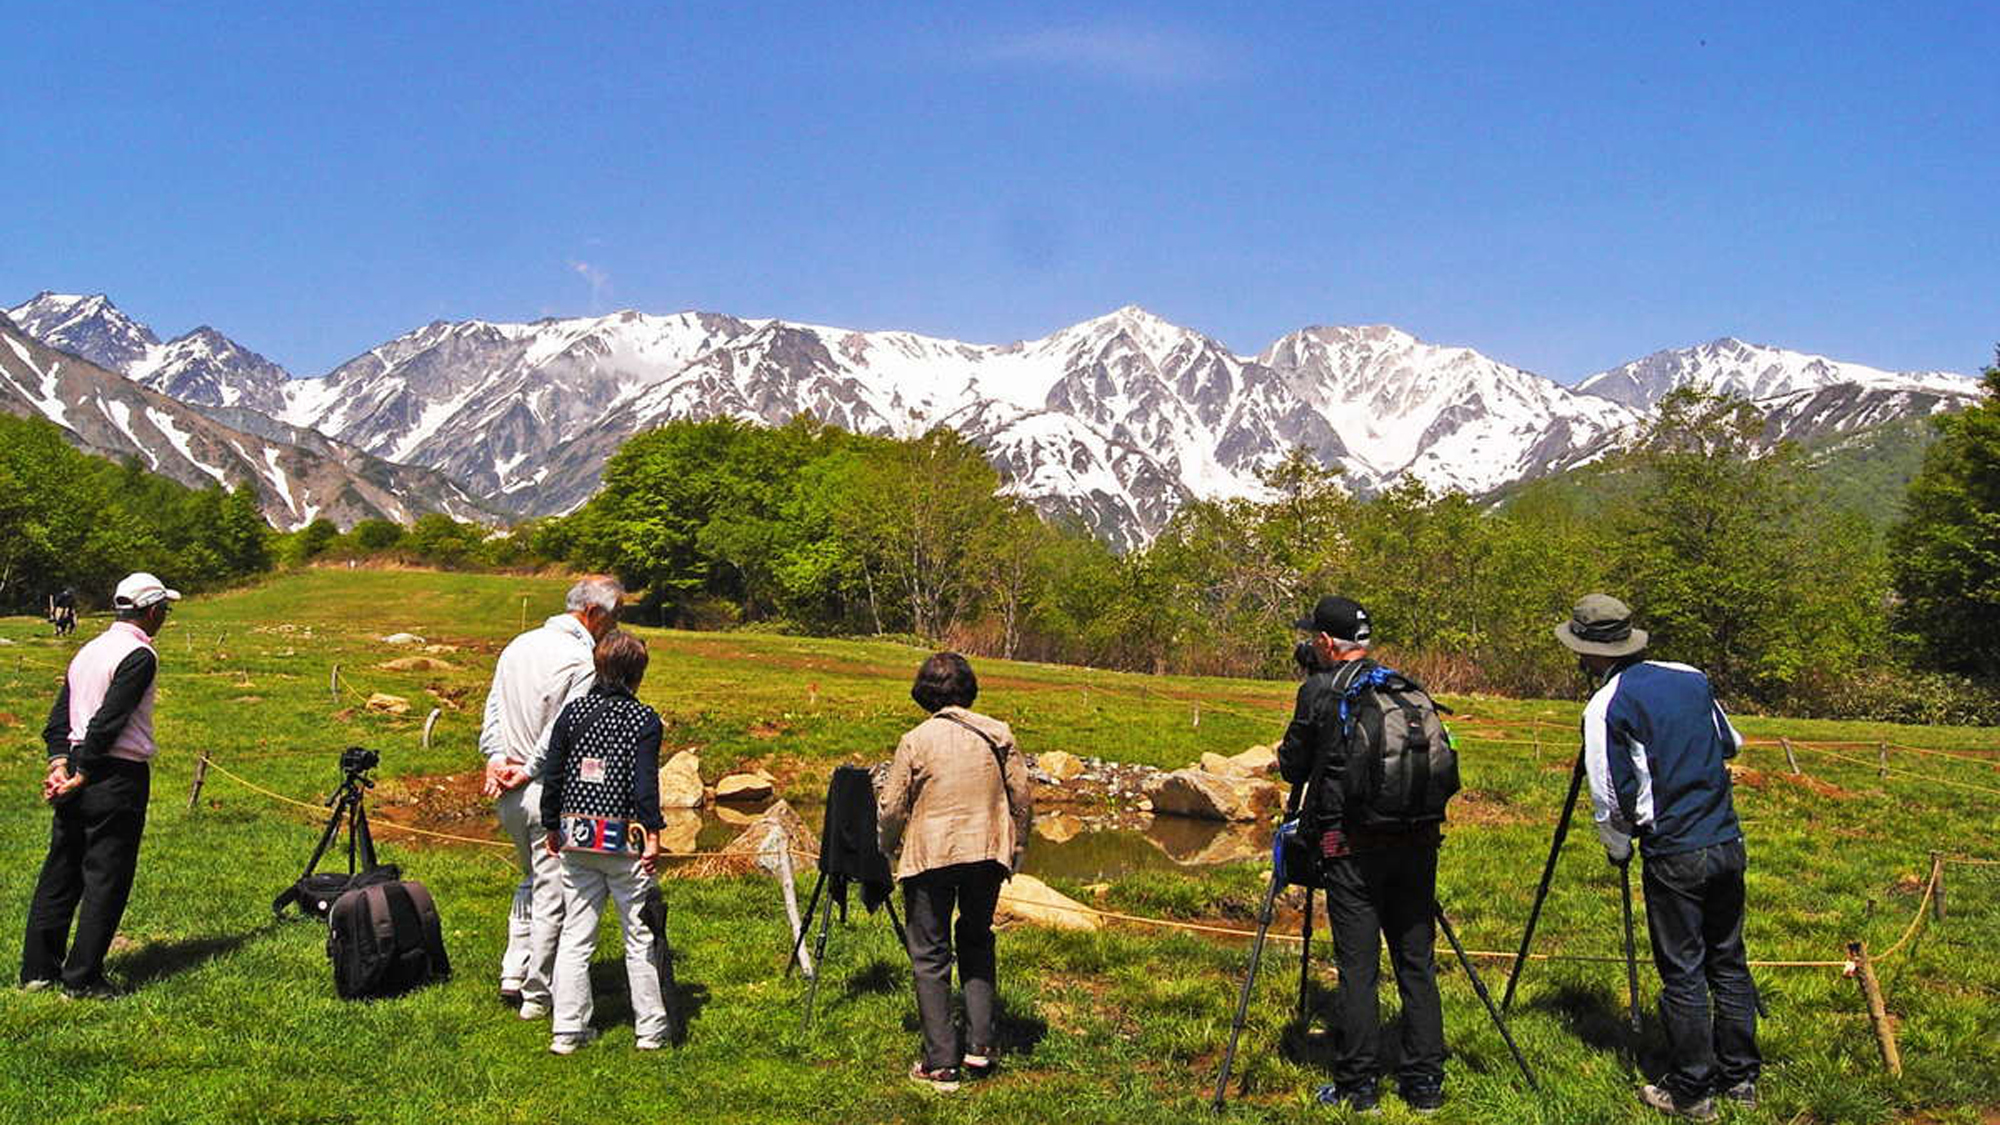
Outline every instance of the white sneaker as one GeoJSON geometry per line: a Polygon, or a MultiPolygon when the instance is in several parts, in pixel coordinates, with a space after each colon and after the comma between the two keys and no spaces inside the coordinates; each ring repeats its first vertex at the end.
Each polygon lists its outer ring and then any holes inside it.
{"type": "Polygon", "coordinates": [[[550,1009],[546,1004],[536,1001],[524,1000],[518,1010],[518,1018],[530,1021],[543,1019],[549,1017],[550,1009]]]}
{"type": "Polygon", "coordinates": [[[662,1036],[640,1036],[635,1041],[635,1049],[643,1051],[655,1051],[663,1049],[667,1042],[666,1037],[662,1036]]]}
{"type": "Polygon", "coordinates": [[[579,1033],[554,1035],[549,1047],[550,1053],[565,1056],[572,1054],[578,1049],[596,1039],[599,1033],[593,1028],[579,1033]]]}

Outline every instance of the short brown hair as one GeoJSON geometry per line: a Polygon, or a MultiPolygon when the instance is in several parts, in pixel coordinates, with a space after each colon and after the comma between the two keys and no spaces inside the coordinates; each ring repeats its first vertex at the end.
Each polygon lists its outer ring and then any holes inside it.
{"type": "Polygon", "coordinates": [[[630,690],[635,690],[643,679],[650,658],[645,642],[634,634],[614,628],[596,644],[593,656],[598,681],[618,684],[630,690]]]}
{"type": "Polygon", "coordinates": [[[955,652],[940,652],[928,658],[918,670],[911,692],[912,699],[927,712],[935,712],[947,706],[970,707],[977,697],[978,689],[976,676],[965,657],[955,652]]]}

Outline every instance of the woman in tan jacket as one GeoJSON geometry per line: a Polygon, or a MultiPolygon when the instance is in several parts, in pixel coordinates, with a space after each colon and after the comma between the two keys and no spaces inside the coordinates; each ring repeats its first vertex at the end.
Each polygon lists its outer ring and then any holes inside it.
{"type": "Polygon", "coordinates": [[[911,1069],[911,1078],[944,1092],[957,1088],[961,1069],[979,1077],[992,1068],[996,962],[992,919],[1001,885],[1019,867],[1032,817],[1029,775],[1007,724],[969,710],[978,692],[976,677],[963,655],[949,652],[934,655],[921,666],[910,694],[931,715],[901,738],[877,801],[880,843],[904,892],[908,944],[923,1032],[923,1056],[911,1069]],[[963,1051],[950,1016],[950,983],[954,935],[967,1024],[963,1051]]]}

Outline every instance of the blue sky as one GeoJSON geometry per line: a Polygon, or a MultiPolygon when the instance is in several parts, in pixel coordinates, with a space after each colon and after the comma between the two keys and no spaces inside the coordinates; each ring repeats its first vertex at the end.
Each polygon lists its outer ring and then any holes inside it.
{"type": "Polygon", "coordinates": [[[1389,323],[1568,381],[1654,350],[1730,335],[1892,368],[1978,369],[2000,339],[2000,4],[1679,3],[921,4],[473,4],[431,4],[18,6],[0,48],[0,303],[42,290],[103,292],[166,335],[206,322],[305,375],[433,318],[497,319],[690,308],[998,342],[1031,337],[1134,302],[1248,353],[1305,324],[1389,323]]]}

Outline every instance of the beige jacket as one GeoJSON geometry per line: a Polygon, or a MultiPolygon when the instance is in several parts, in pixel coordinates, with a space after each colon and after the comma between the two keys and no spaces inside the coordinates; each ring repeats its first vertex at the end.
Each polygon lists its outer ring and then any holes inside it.
{"type": "Polygon", "coordinates": [[[898,879],[957,864],[998,861],[1012,871],[1017,870],[1028,839],[1032,816],[1032,789],[1027,769],[1007,723],[957,707],[946,707],[903,735],[878,796],[879,842],[898,879]],[[950,715],[973,725],[993,739],[1004,752],[1004,774],[988,741],[946,717],[950,715]]]}

